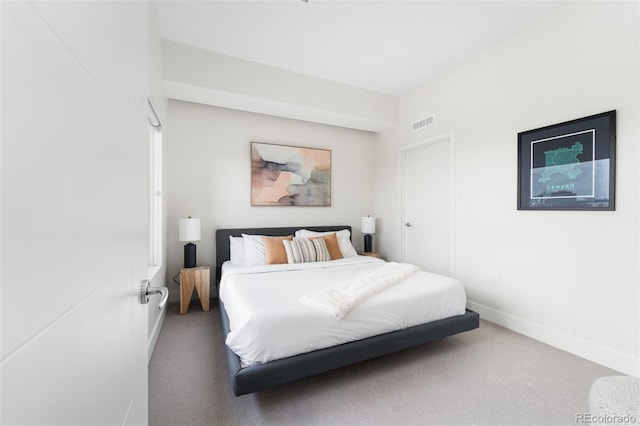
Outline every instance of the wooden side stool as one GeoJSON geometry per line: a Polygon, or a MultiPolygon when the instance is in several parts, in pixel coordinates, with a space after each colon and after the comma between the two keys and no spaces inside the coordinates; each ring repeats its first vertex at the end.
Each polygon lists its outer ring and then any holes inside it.
{"type": "Polygon", "coordinates": [[[194,289],[195,288],[202,307],[203,311],[209,311],[210,283],[210,266],[200,266],[192,268],[185,268],[180,271],[180,315],[187,313],[194,289]]]}

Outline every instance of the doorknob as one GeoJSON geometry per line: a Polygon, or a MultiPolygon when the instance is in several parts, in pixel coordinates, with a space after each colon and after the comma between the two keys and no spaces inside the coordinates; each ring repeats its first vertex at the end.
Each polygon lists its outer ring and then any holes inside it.
{"type": "Polygon", "coordinates": [[[405,224],[406,227],[410,227],[413,226],[411,223],[407,222],[405,224]]]}
{"type": "Polygon", "coordinates": [[[143,280],[142,283],[140,296],[142,304],[148,304],[151,295],[156,294],[161,294],[161,298],[158,304],[158,308],[161,309],[166,305],[168,298],[169,292],[167,287],[153,288],[150,287],[150,280],[143,280]]]}

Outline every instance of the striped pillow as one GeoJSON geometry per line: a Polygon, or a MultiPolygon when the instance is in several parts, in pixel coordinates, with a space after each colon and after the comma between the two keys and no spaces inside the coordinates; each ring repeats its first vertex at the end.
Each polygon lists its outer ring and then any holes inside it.
{"type": "Polygon", "coordinates": [[[326,245],[332,260],[342,259],[343,257],[337,238],[336,233],[331,233],[322,236],[316,237],[309,237],[310,240],[317,239],[322,239],[325,241],[326,245]]]}
{"type": "Polygon", "coordinates": [[[286,252],[288,264],[321,261],[328,261],[332,259],[327,248],[326,242],[322,239],[313,239],[313,240],[302,238],[303,239],[285,240],[282,241],[286,252]]]}

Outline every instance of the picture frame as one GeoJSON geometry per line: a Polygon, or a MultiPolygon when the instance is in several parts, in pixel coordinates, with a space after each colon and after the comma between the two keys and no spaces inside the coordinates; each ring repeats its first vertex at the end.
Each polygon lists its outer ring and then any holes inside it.
{"type": "Polygon", "coordinates": [[[616,110],[606,112],[518,133],[518,191],[517,210],[615,210],[615,182],[616,110]]]}
{"type": "Polygon", "coordinates": [[[331,206],[331,150],[256,142],[251,142],[251,206],[331,206]]]}

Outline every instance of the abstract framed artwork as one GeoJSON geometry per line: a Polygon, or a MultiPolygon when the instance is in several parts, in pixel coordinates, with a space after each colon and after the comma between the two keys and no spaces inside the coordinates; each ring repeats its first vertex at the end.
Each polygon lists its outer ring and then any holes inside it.
{"type": "Polygon", "coordinates": [[[518,210],[615,210],[615,156],[616,134],[616,110],[519,133],[518,138],[518,210]]]}
{"type": "Polygon", "coordinates": [[[251,142],[251,206],[331,206],[331,150],[272,144],[255,142],[251,142]]]}

